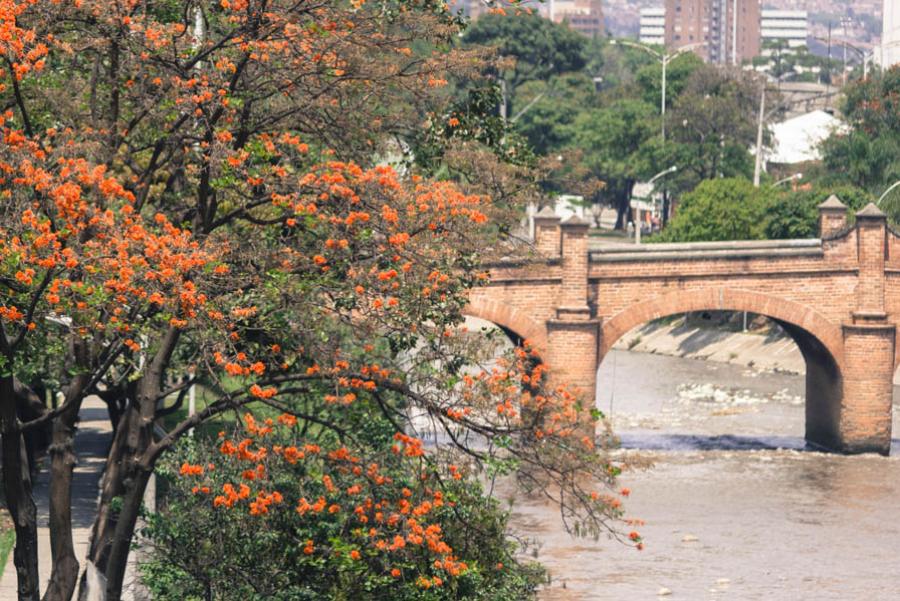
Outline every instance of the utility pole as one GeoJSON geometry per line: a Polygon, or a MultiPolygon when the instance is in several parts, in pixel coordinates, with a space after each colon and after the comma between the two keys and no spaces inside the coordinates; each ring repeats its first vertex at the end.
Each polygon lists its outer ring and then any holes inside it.
{"type": "Polygon", "coordinates": [[[665,121],[666,101],[666,81],[667,65],[670,57],[664,55],[661,60],[662,66],[661,100],[661,138],[664,149],[666,137],[665,121]]]}
{"type": "Polygon", "coordinates": [[[760,185],[760,180],[762,164],[762,154],[763,130],[765,118],[765,100],[766,82],[764,80],[761,86],[759,110],[757,135],[756,144],[756,150],[754,174],[753,184],[757,189],[760,185]]]}

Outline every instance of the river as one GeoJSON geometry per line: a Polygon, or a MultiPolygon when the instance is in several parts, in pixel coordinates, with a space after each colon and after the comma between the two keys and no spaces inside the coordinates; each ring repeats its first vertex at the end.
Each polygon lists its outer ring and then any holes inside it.
{"type": "Polygon", "coordinates": [[[626,501],[629,516],[647,521],[640,529],[647,547],[640,552],[611,540],[574,539],[564,533],[556,510],[536,500],[516,499],[513,522],[519,533],[540,540],[537,558],[549,569],[553,582],[541,593],[544,600],[720,599],[761,600],[860,600],[900,598],[900,446],[895,439],[895,456],[840,456],[804,450],[804,376],[755,372],[735,365],[616,350],[606,357],[600,371],[598,405],[610,418],[627,454],[654,461],[650,469],[625,473],[620,483],[633,491],[626,501]]]}

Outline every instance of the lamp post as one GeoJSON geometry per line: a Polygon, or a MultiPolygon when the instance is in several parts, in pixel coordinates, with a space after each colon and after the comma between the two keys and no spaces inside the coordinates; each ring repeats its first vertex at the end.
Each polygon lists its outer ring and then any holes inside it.
{"type": "MultiPolygon", "coordinates": [[[[648,189],[652,190],[652,186],[655,181],[664,176],[673,173],[677,171],[677,165],[674,165],[658,173],[651,178],[645,185],[648,186],[648,189]]],[[[636,208],[635,231],[635,244],[641,244],[641,209],[639,204],[636,208]]]]}
{"type": "Polygon", "coordinates": [[[900,179],[889,186],[879,198],[876,202],[876,206],[880,207],[881,203],[888,194],[900,185],[900,179]]]}
{"type": "Polygon", "coordinates": [[[667,69],[668,63],[678,56],[695,48],[705,45],[705,42],[701,42],[685,45],[667,54],[655,50],[647,45],[627,40],[610,40],[611,45],[621,45],[636,48],[646,52],[658,60],[662,66],[661,89],[661,138],[664,143],[666,138],[665,122],[667,69]]]}
{"type": "MultiPolygon", "coordinates": [[[[863,65],[863,77],[866,78],[868,77],[869,62],[874,58],[875,52],[874,48],[867,51],[860,48],[848,42],[841,40],[833,40],[833,43],[841,45],[844,49],[844,68],[846,71],[846,50],[849,49],[857,53],[861,60],[863,65]]],[[[828,42],[828,39],[812,36],[810,38],[823,42],[828,42]]],[[[888,47],[896,44],[899,42],[894,42],[887,45],[888,47]]],[[[882,48],[880,45],[878,48],[882,48]]]]}
{"type": "Polygon", "coordinates": [[[797,180],[802,179],[803,175],[802,173],[795,173],[795,174],[777,181],[772,186],[773,188],[778,186],[786,182],[793,180],[797,180]]]}

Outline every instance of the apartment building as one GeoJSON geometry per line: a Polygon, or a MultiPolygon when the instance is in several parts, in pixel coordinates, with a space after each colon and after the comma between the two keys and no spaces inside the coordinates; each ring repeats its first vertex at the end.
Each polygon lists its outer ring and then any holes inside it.
{"type": "Polygon", "coordinates": [[[665,45],[665,9],[660,7],[658,8],[642,8],[640,11],[640,22],[639,39],[641,43],[653,45],[665,45]]]}
{"type": "Polygon", "coordinates": [[[570,28],[589,37],[605,35],[604,17],[601,0],[549,0],[545,5],[548,17],[558,23],[566,22],[570,28]]]}
{"type": "Polygon", "coordinates": [[[768,42],[786,42],[789,48],[798,48],[806,46],[808,33],[808,13],[804,10],[780,10],[762,9],[761,14],[761,39],[763,47],[768,42]]]}
{"type": "Polygon", "coordinates": [[[900,0],[884,0],[883,15],[883,26],[880,52],[876,52],[879,56],[880,62],[883,68],[888,68],[896,64],[900,63],[900,0]]]}
{"type": "Polygon", "coordinates": [[[667,48],[675,48],[696,45],[695,52],[710,62],[724,64],[738,64],[758,55],[760,51],[760,0],[665,0],[665,39],[667,48]]]}

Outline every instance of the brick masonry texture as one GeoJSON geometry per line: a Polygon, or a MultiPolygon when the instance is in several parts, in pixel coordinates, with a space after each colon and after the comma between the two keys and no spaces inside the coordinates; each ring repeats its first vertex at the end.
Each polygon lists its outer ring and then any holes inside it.
{"type": "Polygon", "coordinates": [[[807,440],[841,451],[888,453],[890,444],[892,375],[897,366],[895,326],[900,316],[900,236],[887,227],[886,219],[872,204],[857,214],[855,225],[849,227],[845,208],[831,200],[820,208],[820,240],[785,244],[664,245],[620,250],[618,256],[589,253],[586,225],[545,215],[536,222],[536,250],[544,257],[526,264],[493,265],[489,285],[472,291],[466,313],[494,322],[537,347],[549,365],[554,378],[574,386],[590,397],[596,387],[597,366],[615,342],[632,328],[653,319],[689,311],[716,310],[746,311],[769,316],[787,327],[807,361],[807,440]]]}

